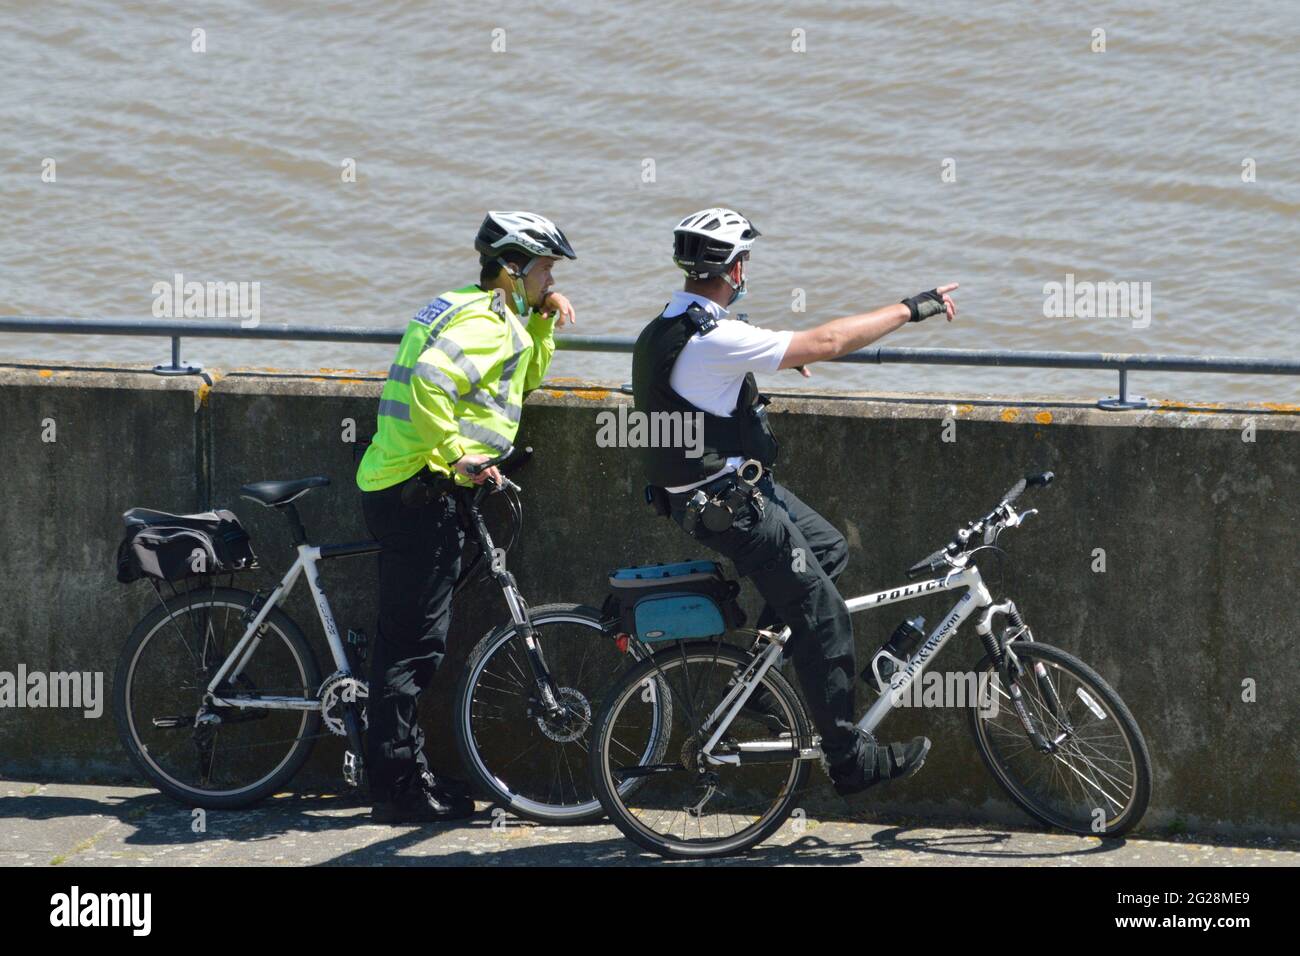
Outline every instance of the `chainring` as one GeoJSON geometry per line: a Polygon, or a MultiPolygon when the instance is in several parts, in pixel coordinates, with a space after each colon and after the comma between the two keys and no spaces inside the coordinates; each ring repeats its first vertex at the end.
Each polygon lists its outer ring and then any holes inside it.
{"type": "Polygon", "coordinates": [[[333,734],[339,736],[347,736],[343,713],[343,706],[348,703],[358,703],[361,707],[361,720],[363,728],[368,727],[368,713],[365,702],[368,698],[368,685],[359,679],[343,674],[334,674],[323,683],[319,695],[322,721],[327,729],[333,734]]]}

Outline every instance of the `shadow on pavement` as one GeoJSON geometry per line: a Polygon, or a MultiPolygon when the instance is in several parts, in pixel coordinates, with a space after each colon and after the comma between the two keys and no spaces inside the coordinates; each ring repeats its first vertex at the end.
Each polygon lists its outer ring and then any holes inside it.
{"type": "MultiPolygon", "coordinates": [[[[1026,827],[908,819],[809,820],[800,834],[789,821],[769,842],[738,856],[705,860],[666,860],[638,848],[604,821],[586,825],[549,827],[519,820],[483,803],[473,819],[443,824],[392,827],[370,824],[367,804],[359,794],[300,794],[270,799],[253,808],[235,811],[207,810],[202,830],[196,833],[196,812],[155,793],[117,792],[105,787],[94,795],[37,793],[0,802],[0,819],[44,821],[107,816],[129,829],[117,838],[127,847],[198,847],[218,838],[233,845],[270,843],[282,837],[317,837],[310,855],[322,866],[758,866],[791,865],[836,866],[868,864],[897,865],[943,856],[948,865],[1094,862],[1124,848],[1140,849],[1145,839],[1097,841],[1026,827]]],[[[1237,841],[1199,839],[1198,843],[1241,846],[1237,841]]]]}

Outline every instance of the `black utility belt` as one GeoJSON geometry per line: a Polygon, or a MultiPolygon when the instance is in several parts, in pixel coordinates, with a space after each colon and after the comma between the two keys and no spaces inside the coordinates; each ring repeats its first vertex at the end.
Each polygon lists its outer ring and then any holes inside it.
{"type": "Polygon", "coordinates": [[[757,485],[765,473],[763,465],[753,458],[744,462],[736,472],[721,477],[703,486],[683,492],[670,492],[657,488],[647,488],[647,498],[660,514],[670,514],[673,505],[685,500],[685,513],[682,525],[684,530],[693,535],[699,525],[716,534],[728,530],[742,509],[751,504],[761,516],[766,501],[757,485]]]}

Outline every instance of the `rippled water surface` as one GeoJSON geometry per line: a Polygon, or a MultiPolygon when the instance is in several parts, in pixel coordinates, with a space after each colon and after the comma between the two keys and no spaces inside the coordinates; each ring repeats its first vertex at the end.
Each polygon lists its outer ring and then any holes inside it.
{"type": "MultiPolygon", "coordinates": [[[[150,317],[156,281],[258,281],[262,322],[339,323],[398,329],[430,297],[476,278],[472,235],[486,208],[529,208],[557,219],[581,255],[556,269],[587,333],[635,334],[680,282],[668,256],[672,224],[688,211],[721,202],[751,215],[764,234],[753,256],[748,310],[755,323],[790,328],[883,304],[949,279],[961,281],[959,322],[906,327],[883,344],[946,347],[1298,356],[1300,332],[1291,284],[1300,250],[1300,131],[1300,22],[1293,3],[1092,5],[967,2],[940,4],[721,2],[490,4],[307,2],[180,4],[93,2],[37,5],[0,3],[0,314],[150,317]],[[1075,280],[1151,283],[1151,319],[1043,317],[1045,282],[1075,280]],[[342,182],[341,163],[356,160],[356,183],[342,182]],[[193,29],[205,30],[206,53],[192,51],[193,29]],[[56,181],[42,182],[43,160],[55,160],[56,181]],[[1106,52],[1092,52],[1095,29],[1105,29],[1106,52]],[[806,295],[806,312],[791,311],[796,288],[806,295]],[[1243,161],[1253,160],[1256,181],[1243,183],[1243,161]]],[[[862,388],[1101,394],[1115,390],[1111,372],[821,366],[810,384],[784,372],[771,384],[862,388]]],[[[185,356],[212,365],[386,368],[392,347],[190,340],[185,356]]],[[[165,340],[0,334],[0,358],[158,361],[166,356],[165,340]]],[[[1300,401],[1296,379],[1144,374],[1134,384],[1148,394],[1203,400],[1300,401]]],[[[628,379],[627,356],[560,353],[551,374],[628,379]]]]}

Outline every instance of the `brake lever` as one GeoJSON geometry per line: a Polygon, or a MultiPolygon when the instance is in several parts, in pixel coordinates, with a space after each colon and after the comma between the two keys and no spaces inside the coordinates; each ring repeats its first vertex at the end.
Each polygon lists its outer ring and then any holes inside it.
{"type": "Polygon", "coordinates": [[[969,562],[969,556],[964,554],[948,558],[948,562],[950,569],[944,575],[942,582],[945,587],[953,576],[958,574],[966,568],[969,562]]]}
{"type": "Polygon", "coordinates": [[[1009,515],[1005,522],[1005,527],[1015,527],[1021,525],[1029,517],[1040,512],[1035,508],[1029,509],[1021,513],[1017,513],[1008,506],[1009,515]]]}
{"type": "Polygon", "coordinates": [[[486,479],[485,483],[489,485],[493,494],[502,492],[508,488],[518,493],[523,489],[503,474],[499,483],[490,477],[486,479]]]}

